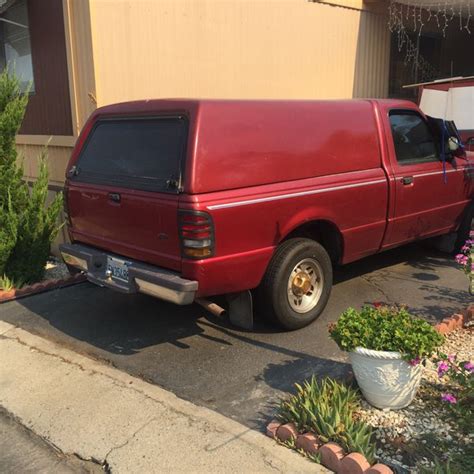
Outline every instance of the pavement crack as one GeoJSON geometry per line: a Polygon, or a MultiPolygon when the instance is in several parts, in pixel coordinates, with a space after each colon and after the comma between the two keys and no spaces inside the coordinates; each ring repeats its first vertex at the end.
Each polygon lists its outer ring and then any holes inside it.
{"type": "Polygon", "coordinates": [[[105,456],[104,461],[104,465],[108,466],[108,461],[107,461],[112,452],[113,452],[122,448],[126,446],[135,438],[138,433],[149,425],[153,422],[157,420],[157,417],[153,417],[153,418],[149,420],[137,429],[127,440],[120,444],[111,448],[107,453],[105,456]]]}
{"type": "Polygon", "coordinates": [[[385,303],[387,303],[391,305],[395,305],[396,303],[391,300],[390,296],[386,293],[384,289],[373,277],[365,275],[362,275],[361,278],[362,279],[367,283],[378,291],[384,297],[385,301],[385,303]]]}

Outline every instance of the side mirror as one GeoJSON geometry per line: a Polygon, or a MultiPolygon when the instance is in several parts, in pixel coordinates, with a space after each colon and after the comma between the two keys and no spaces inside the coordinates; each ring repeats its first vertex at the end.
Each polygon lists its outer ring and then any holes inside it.
{"type": "Polygon", "coordinates": [[[456,138],[458,137],[450,136],[448,140],[448,146],[450,151],[454,153],[455,152],[460,148],[460,144],[458,139],[456,138]]]}

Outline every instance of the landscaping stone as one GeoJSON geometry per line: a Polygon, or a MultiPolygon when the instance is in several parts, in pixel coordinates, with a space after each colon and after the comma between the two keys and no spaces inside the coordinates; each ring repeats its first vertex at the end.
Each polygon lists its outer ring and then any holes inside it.
{"type": "Polygon", "coordinates": [[[276,434],[279,440],[283,442],[288,441],[291,439],[296,440],[298,435],[298,432],[295,425],[292,423],[288,423],[280,426],[277,430],[276,434]]]}
{"type": "Polygon", "coordinates": [[[342,460],[344,456],[344,452],[341,446],[332,442],[330,442],[325,444],[319,449],[319,453],[321,457],[321,463],[326,467],[331,470],[335,472],[339,472],[341,460],[342,460]]]}
{"type": "Polygon", "coordinates": [[[273,420],[267,425],[266,432],[267,436],[271,437],[272,438],[276,438],[278,428],[282,425],[281,424],[278,420],[273,420]]]}
{"type": "Polygon", "coordinates": [[[298,435],[296,442],[296,448],[301,449],[310,454],[316,454],[321,446],[321,443],[318,437],[312,433],[308,432],[310,433],[306,433],[298,435]]]}
{"type": "Polygon", "coordinates": [[[474,303],[469,305],[465,312],[465,325],[474,321],[474,303]]]}
{"type": "Polygon", "coordinates": [[[391,469],[387,466],[379,463],[380,464],[375,464],[375,465],[366,470],[364,474],[393,474],[393,470],[391,469]]]}
{"type": "Polygon", "coordinates": [[[450,332],[450,328],[448,323],[447,325],[445,322],[443,322],[436,325],[435,324],[435,328],[439,333],[444,335],[450,332]]]}
{"type": "Polygon", "coordinates": [[[340,474],[363,474],[366,470],[370,468],[370,465],[366,458],[361,453],[354,452],[344,457],[340,462],[340,467],[337,473],[340,474]]]}
{"type": "Polygon", "coordinates": [[[460,329],[463,327],[464,323],[464,316],[461,314],[454,314],[451,318],[455,321],[455,325],[456,329],[460,329]]]}
{"type": "Polygon", "coordinates": [[[452,317],[447,317],[449,318],[444,318],[442,321],[442,323],[446,324],[448,328],[448,331],[451,331],[455,329],[456,327],[456,323],[452,317]]]}

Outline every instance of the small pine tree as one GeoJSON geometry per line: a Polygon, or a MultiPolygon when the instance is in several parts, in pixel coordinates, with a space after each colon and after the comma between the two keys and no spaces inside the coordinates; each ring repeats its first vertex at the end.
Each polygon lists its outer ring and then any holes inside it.
{"type": "Polygon", "coordinates": [[[0,74],[0,276],[4,275],[12,281],[29,283],[40,280],[43,276],[51,245],[60,228],[57,223],[63,200],[62,194],[58,193],[50,205],[46,206],[48,190],[48,173],[46,148],[39,157],[39,175],[30,192],[27,184],[23,179],[23,166],[18,161],[15,138],[24,116],[29,95],[21,93],[18,79],[7,69],[0,74]]]}

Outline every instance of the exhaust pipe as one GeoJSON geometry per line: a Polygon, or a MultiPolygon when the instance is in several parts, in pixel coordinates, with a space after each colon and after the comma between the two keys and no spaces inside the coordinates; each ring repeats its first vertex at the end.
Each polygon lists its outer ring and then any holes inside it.
{"type": "Polygon", "coordinates": [[[226,310],[217,304],[205,299],[200,298],[196,299],[195,298],[195,303],[199,304],[201,306],[209,312],[214,315],[218,317],[224,317],[226,314],[226,310]]]}

